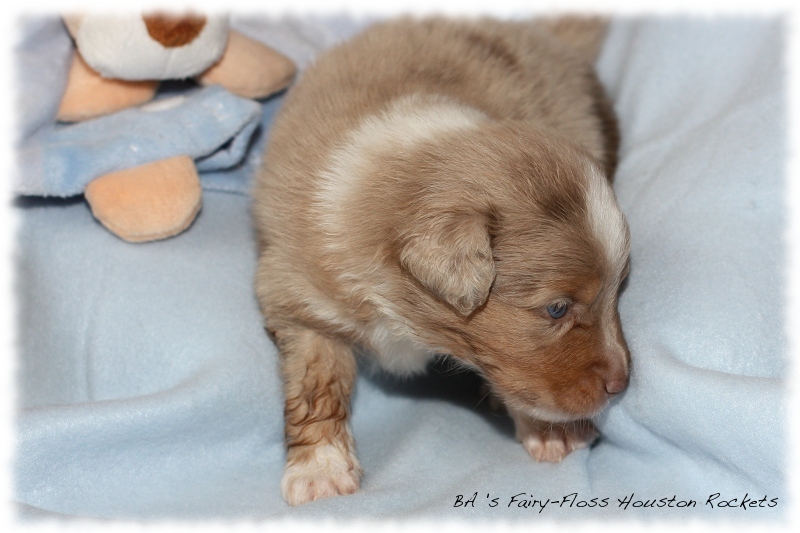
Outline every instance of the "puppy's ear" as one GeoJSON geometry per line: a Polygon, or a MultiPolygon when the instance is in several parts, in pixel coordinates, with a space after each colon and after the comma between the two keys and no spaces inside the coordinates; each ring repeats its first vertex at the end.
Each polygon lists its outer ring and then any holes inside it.
{"type": "Polygon", "coordinates": [[[413,231],[406,235],[400,256],[401,265],[405,268],[431,292],[451,305],[463,315],[468,315],[485,301],[495,277],[495,270],[487,221],[483,216],[462,214],[441,216],[416,223],[413,231]]]}

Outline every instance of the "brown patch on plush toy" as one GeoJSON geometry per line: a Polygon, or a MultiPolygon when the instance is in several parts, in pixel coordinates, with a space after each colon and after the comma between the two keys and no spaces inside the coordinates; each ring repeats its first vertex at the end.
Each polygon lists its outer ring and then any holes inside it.
{"type": "Polygon", "coordinates": [[[189,14],[179,16],[169,15],[161,13],[157,13],[149,15],[143,15],[143,19],[149,35],[156,41],[168,48],[175,48],[183,46],[190,43],[199,35],[206,23],[206,17],[189,14]]]}
{"type": "Polygon", "coordinates": [[[128,242],[140,242],[163,239],[181,232],[189,226],[200,209],[202,192],[200,182],[192,159],[187,156],[178,156],[107,174],[90,182],[85,189],[85,196],[95,217],[108,229],[128,242]]]}

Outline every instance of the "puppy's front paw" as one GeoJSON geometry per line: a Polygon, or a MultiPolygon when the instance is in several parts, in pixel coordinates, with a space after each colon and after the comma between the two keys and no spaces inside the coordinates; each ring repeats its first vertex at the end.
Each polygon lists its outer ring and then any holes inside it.
{"type": "Polygon", "coordinates": [[[523,424],[517,423],[517,437],[531,456],[537,461],[560,462],[570,453],[575,450],[586,447],[597,438],[598,433],[591,421],[583,420],[561,424],[550,423],[534,420],[530,420],[523,424]]]}
{"type": "Polygon", "coordinates": [[[359,487],[359,482],[362,470],[355,456],[344,453],[334,445],[324,445],[315,449],[308,460],[296,461],[288,460],[281,483],[282,495],[286,502],[293,506],[304,504],[318,499],[355,493],[359,487]]]}

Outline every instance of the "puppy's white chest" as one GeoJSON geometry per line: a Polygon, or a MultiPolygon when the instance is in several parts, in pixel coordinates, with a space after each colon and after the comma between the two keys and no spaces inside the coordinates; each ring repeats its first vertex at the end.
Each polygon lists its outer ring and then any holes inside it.
{"type": "Polygon", "coordinates": [[[371,324],[366,333],[371,354],[376,363],[383,369],[392,373],[400,375],[409,375],[423,372],[428,362],[434,355],[433,351],[423,346],[409,333],[402,332],[402,326],[387,319],[382,319],[371,324]]]}

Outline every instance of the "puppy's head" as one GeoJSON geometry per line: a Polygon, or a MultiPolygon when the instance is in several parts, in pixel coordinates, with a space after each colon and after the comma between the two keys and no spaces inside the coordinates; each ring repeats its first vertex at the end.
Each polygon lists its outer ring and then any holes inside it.
{"type": "Polygon", "coordinates": [[[629,355],[617,311],[618,289],[627,272],[630,233],[607,179],[591,157],[565,139],[523,128],[508,126],[475,134],[464,134],[418,162],[431,180],[413,196],[400,227],[399,260],[411,283],[416,285],[412,321],[428,335],[428,340],[481,372],[507,404],[536,418],[558,422],[594,416],[628,384],[629,355]]]}

